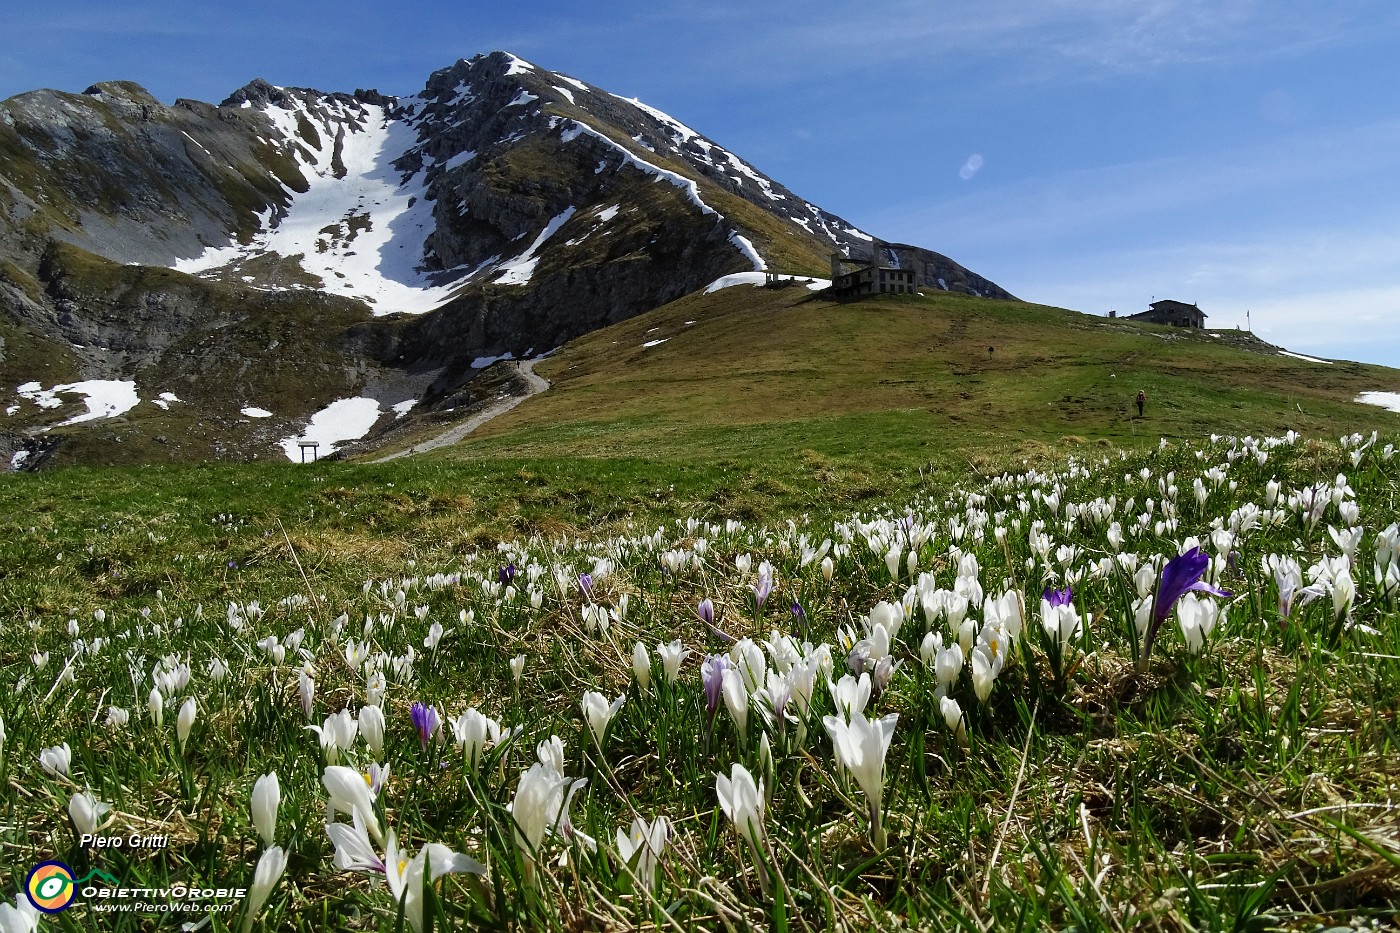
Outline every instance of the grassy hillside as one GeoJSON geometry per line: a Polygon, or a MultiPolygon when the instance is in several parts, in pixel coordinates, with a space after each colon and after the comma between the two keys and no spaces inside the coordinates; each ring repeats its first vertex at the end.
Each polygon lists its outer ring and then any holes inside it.
{"type": "Polygon", "coordinates": [[[993,452],[1030,454],[1085,442],[1156,443],[1159,438],[1196,438],[1213,433],[1276,434],[1292,429],[1318,435],[1392,429],[1400,422],[1394,414],[1351,401],[1363,390],[1400,390],[1400,370],[1343,362],[1327,365],[1291,358],[1241,332],[1192,332],[1101,318],[1026,303],[993,301],[943,293],[836,304],[802,287],[764,288],[743,286],[690,297],[572,342],[537,369],[554,387],[484,428],[446,456],[645,457],[673,461],[755,458],[776,465],[801,457],[879,468],[977,463],[993,452]],[[1146,417],[1139,419],[1132,401],[1140,387],[1148,393],[1146,417]]]}

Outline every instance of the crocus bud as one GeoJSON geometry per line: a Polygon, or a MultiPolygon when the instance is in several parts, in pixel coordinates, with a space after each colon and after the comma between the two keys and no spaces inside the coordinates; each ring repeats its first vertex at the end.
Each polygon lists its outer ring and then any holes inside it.
{"type": "Polygon", "coordinates": [[[253,880],[248,892],[243,922],[241,927],[242,933],[250,933],[255,920],[286,868],[287,858],[284,850],[279,846],[272,846],[263,852],[256,867],[253,880]]]}
{"type": "Polygon", "coordinates": [[[278,810],[280,803],[280,784],[276,773],[272,772],[258,778],[254,785],[251,796],[251,814],[253,823],[265,846],[273,846],[278,810]]]}
{"type": "Polygon", "coordinates": [[[385,721],[381,707],[374,705],[369,705],[361,707],[358,723],[358,730],[372,754],[377,758],[382,757],[385,727],[385,721]]]}
{"type": "Polygon", "coordinates": [[[157,729],[163,727],[163,715],[164,699],[158,688],[153,688],[148,698],[148,708],[151,718],[157,729]]]}
{"type": "Polygon", "coordinates": [[[645,646],[640,641],[635,643],[632,655],[632,663],[634,676],[637,681],[640,692],[645,693],[649,690],[650,668],[650,658],[645,646]]]}
{"type": "Polygon", "coordinates": [[[315,686],[315,682],[311,672],[304,667],[299,671],[298,680],[300,701],[305,716],[309,721],[313,717],[315,686]]]}
{"type": "Polygon", "coordinates": [[[186,743],[198,712],[194,698],[188,698],[183,703],[178,713],[176,730],[178,743],[182,755],[184,752],[186,743]]]}

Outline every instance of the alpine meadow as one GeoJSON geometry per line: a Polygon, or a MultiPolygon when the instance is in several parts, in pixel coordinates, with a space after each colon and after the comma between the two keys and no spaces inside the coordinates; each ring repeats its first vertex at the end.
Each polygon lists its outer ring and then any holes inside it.
{"type": "Polygon", "coordinates": [[[0,476],[0,886],[0,931],[864,930],[1319,931],[1395,928],[1400,915],[1400,369],[1294,354],[1245,330],[1173,326],[1034,304],[933,250],[881,240],[798,196],[673,116],[500,51],[437,70],[413,98],[248,84],[217,106],[183,99],[168,107],[130,81],[18,95],[0,103],[0,476]]]}

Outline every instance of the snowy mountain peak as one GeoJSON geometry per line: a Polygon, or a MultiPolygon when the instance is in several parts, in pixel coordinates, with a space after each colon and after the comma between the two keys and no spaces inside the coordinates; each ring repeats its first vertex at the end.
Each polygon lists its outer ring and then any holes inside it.
{"type": "MultiPolygon", "coordinates": [[[[232,343],[238,360],[218,379],[278,383],[287,359],[320,389],[278,389],[299,401],[338,385],[361,388],[380,368],[399,394],[410,384],[423,411],[473,378],[480,360],[519,358],[698,291],[718,280],[827,275],[833,253],[869,260],[874,238],[790,191],[718,142],[662,110],[499,51],[463,59],[432,73],[417,94],[394,98],[369,89],[342,94],[252,80],[217,106],[183,99],[168,107],[127,81],[95,85],[83,96],[41,90],[0,102],[0,150],[6,153],[0,204],[0,308],[71,364],[63,385],[189,369],[187,382],[160,386],[200,406],[206,349],[232,343]]],[[[998,286],[930,252],[920,264],[921,286],[1008,298],[998,286]]],[[[238,407],[273,410],[250,395],[238,407]]]]}

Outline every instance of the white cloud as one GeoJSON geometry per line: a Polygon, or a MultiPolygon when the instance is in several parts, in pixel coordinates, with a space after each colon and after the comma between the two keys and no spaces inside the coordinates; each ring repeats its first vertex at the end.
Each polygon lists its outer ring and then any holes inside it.
{"type": "Polygon", "coordinates": [[[959,176],[965,181],[971,180],[982,168],[985,162],[984,157],[979,153],[973,153],[966,160],[959,171],[959,176]]]}
{"type": "MultiPolygon", "coordinates": [[[[1080,70],[1135,73],[1211,61],[1228,61],[1234,67],[1253,61],[1286,57],[1314,48],[1371,40],[1400,29],[1400,11],[1384,0],[1353,0],[1338,4],[1252,0],[986,0],[973,5],[942,0],[897,0],[883,4],[872,14],[845,1],[773,0],[763,7],[705,4],[705,19],[692,22],[702,45],[714,36],[715,14],[720,13],[745,26],[708,48],[711,55],[739,67],[761,57],[765,80],[779,74],[809,78],[813,61],[822,61],[824,76],[834,71],[863,71],[873,67],[931,67],[949,61],[995,61],[994,75],[1003,80],[1038,80],[1053,72],[1080,70]]],[[[719,77],[731,80],[748,72],[741,67],[719,77]]]]}

